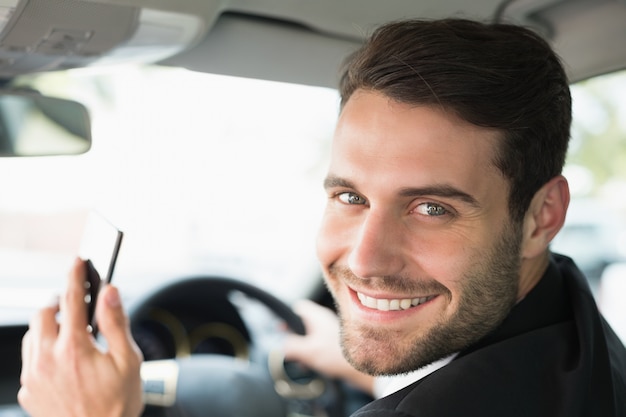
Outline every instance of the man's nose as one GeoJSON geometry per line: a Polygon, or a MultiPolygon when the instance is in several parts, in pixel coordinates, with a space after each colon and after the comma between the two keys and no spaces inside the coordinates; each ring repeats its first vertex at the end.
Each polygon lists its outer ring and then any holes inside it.
{"type": "Polygon", "coordinates": [[[399,274],[404,267],[402,240],[403,242],[402,227],[399,221],[389,214],[370,211],[365,218],[354,239],[348,261],[348,265],[354,274],[362,278],[372,278],[399,274]]]}

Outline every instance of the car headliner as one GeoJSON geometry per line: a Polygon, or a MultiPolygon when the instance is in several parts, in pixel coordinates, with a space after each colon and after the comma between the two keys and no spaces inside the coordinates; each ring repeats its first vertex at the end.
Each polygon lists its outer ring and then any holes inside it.
{"type": "Polygon", "coordinates": [[[409,17],[431,18],[456,17],[513,22],[532,27],[548,38],[564,61],[571,80],[575,81],[626,67],[626,2],[613,0],[576,0],[572,1],[542,0],[510,1],[481,0],[468,2],[461,0],[441,0],[430,2],[403,1],[381,2],[376,0],[320,1],[303,1],[281,0],[272,1],[242,0],[228,2],[213,14],[212,26],[206,37],[193,48],[166,61],[166,64],[181,65],[194,70],[333,87],[337,84],[337,70],[342,60],[375,26],[386,21],[409,17]]]}
{"type": "Polygon", "coordinates": [[[331,87],[337,86],[337,72],[342,60],[378,25],[387,21],[410,17],[430,18],[455,17],[511,22],[529,26],[546,36],[564,60],[571,80],[576,81],[626,67],[626,0],[444,0],[430,1],[398,0],[387,2],[376,0],[101,0],[97,2],[86,0],[7,0],[7,4],[16,3],[12,17],[0,36],[0,72],[6,77],[39,69],[51,70],[84,65],[98,57],[113,55],[114,49],[101,49],[83,54],[71,48],[93,43],[96,38],[112,42],[110,38],[119,37],[116,45],[123,45],[127,39],[119,34],[131,33],[137,29],[137,16],[144,11],[170,12],[191,19],[172,27],[156,28],[168,22],[151,22],[151,30],[160,31],[157,36],[142,38],[143,44],[133,45],[130,60],[160,60],[164,65],[180,66],[198,71],[331,87]],[[190,32],[177,50],[167,43],[159,44],[159,37],[167,32],[190,32]],[[84,14],[91,20],[69,16],[90,8],[111,9],[111,17],[101,13],[84,14]],[[64,45],[65,37],[58,44],[50,42],[63,35],[78,36],[78,44],[64,45]],[[43,55],[37,51],[43,43],[47,48],[43,55]],[[114,9],[126,12],[112,17],[114,9]],[[41,33],[32,39],[36,27],[41,33]],[[32,67],[24,67],[24,62],[30,62],[32,67]]]}

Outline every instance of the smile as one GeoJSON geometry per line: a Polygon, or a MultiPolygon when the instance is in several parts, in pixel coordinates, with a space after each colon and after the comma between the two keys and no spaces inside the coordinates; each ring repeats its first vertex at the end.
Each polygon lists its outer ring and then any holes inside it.
{"type": "Polygon", "coordinates": [[[357,293],[358,298],[363,306],[381,311],[394,311],[405,310],[422,304],[434,299],[437,295],[432,295],[424,297],[397,299],[377,299],[358,292],[357,293]]]}

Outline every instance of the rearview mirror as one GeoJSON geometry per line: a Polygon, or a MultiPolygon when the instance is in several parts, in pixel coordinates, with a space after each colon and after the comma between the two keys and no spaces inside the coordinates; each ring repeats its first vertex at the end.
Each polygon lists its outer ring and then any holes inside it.
{"type": "Polygon", "coordinates": [[[82,104],[69,100],[42,96],[36,92],[24,91],[0,91],[0,157],[15,156],[35,156],[81,154],[89,150],[91,146],[91,134],[90,123],[87,109],[82,104]]]}

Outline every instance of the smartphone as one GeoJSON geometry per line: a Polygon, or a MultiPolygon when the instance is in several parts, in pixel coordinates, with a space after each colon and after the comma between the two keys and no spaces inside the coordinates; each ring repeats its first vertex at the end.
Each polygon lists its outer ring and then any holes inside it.
{"type": "Polygon", "coordinates": [[[79,257],[86,262],[87,270],[85,285],[85,297],[88,325],[93,335],[97,337],[97,329],[95,318],[96,302],[101,288],[111,281],[122,240],[123,232],[116,227],[98,212],[91,212],[87,217],[79,248],[79,257]]]}

